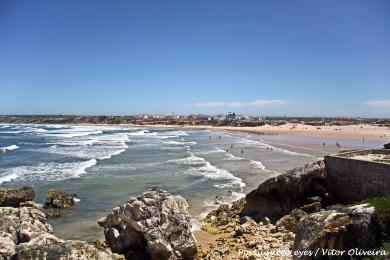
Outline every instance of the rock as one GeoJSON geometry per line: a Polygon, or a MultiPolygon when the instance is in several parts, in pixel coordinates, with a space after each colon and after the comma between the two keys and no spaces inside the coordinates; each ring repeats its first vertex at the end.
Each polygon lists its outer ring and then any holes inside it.
{"type": "Polygon", "coordinates": [[[54,218],[59,217],[63,215],[63,212],[59,210],[53,209],[49,210],[46,210],[45,213],[46,217],[49,218],[54,218]]]}
{"type": "Polygon", "coordinates": [[[258,188],[248,193],[245,199],[246,203],[243,208],[241,215],[244,216],[250,216],[258,220],[265,216],[269,217],[272,220],[276,220],[294,209],[304,205],[309,197],[320,196],[320,194],[316,194],[315,190],[312,186],[317,186],[316,190],[322,193],[325,191],[321,189],[325,187],[325,166],[324,161],[318,161],[289,171],[286,173],[270,179],[260,184],[258,188]]]}
{"type": "Polygon", "coordinates": [[[19,189],[10,188],[6,188],[0,189],[0,207],[19,207],[20,203],[33,200],[35,196],[35,191],[33,187],[31,186],[25,186],[19,189]]]}
{"type": "Polygon", "coordinates": [[[179,196],[174,196],[165,191],[157,189],[152,189],[143,193],[138,197],[130,202],[113,209],[113,212],[97,222],[104,228],[106,242],[113,252],[123,254],[129,259],[194,259],[197,253],[196,241],[191,231],[191,217],[188,211],[188,205],[185,199],[179,196]]]}
{"type": "Polygon", "coordinates": [[[33,207],[21,207],[17,208],[9,207],[0,207],[0,259],[89,259],[111,259],[109,252],[102,251],[97,249],[93,246],[81,241],[65,240],[58,239],[53,233],[52,227],[46,222],[46,218],[44,213],[33,207]]]}
{"type": "Polygon", "coordinates": [[[309,204],[316,202],[321,202],[322,200],[322,198],[318,196],[313,196],[315,197],[311,197],[307,198],[308,203],[311,203],[309,204]]]}
{"type": "Polygon", "coordinates": [[[38,209],[42,208],[41,207],[41,205],[32,201],[28,201],[26,202],[22,202],[18,205],[21,207],[28,207],[38,209]]]}
{"type": "Polygon", "coordinates": [[[265,225],[267,225],[271,223],[270,219],[267,217],[265,216],[261,218],[261,222],[265,225]]]}
{"type": "Polygon", "coordinates": [[[250,220],[241,225],[240,225],[235,228],[235,232],[234,236],[236,237],[241,236],[244,234],[250,234],[254,235],[256,232],[258,228],[257,223],[252,219],[250,219],[250,220]]]}
{"type": "Polygon", "coordinates": [[[289,214],[284,216],[279,220],[276,223],[276,227],[278,231],[287,231],[295,233],[297,229],[299,221],[308,214],[299,209],[293,209],[289,214]]]}
{"type": "Polygon", "coordinates": [[[0,259],[5,258],[9,258],[15,254],[15,243],[14,243],[12,235],[8,233],[1,231],[0,232],[0,259]]]}
{"type": "Polygon", "coordinates": [[[210,212],[203,221],[204,223],[202,229],[210,230],[210,226],[213,229],[218,228],[222,232],[228,232],[230,231],[224,228],[227,226],[233,226],[251,219],[251,218],[243,216],[241,219],[240,214],[245,203],[245,201],[243,198],[234,202],[233,202],[231,206],[224,204],[221,205],[216,209],[210,212]]]}
{"type": "Polygon", "coordinates": [[[251,221],[251,218],[247,216],[243,216],[245,217],[241,217],[239,220],[239,223],[242,224],[243,224],[249,221],[250,219],[251,221]]]}
{"type": "Polygon", "coordinates": [[[49,234],[43,234],[40,236],[35,238],[27,243],[23,243],[19,244],[16,248],[16,253],[14,258],[19,259],[103,259],[111,259],[111,256],[106,252],[99,250],[94,246],[85,242],[81,241],[73,240],[63,240],[59,239],[53,235],[49,234]]]}
{"type": "Polygon", "coordinates": [[[385,144],[383,145],[384,147],[384,149],[390,149],[390,143],[385,144]]]}
{"type": "Polygon", "coordinates": [[[0,231],[7,233],[11,235],[12,239],[15,244],[27,242],[34,238],[43,233],[53,234],[52,227],[46,223],[46,218],[43,212],[34,208],[20,207],[21,208],[4,207],[0,207],[0,231]]]}
{"type": "Polygon", "coordinates": [[[319,202],[314,202],[314,203],[307,205],[305,205],[299,208],[301,210],[307,213],[308,214],[309,214],[321,211],[321,203],[319,202]]]}
{"type": "Polygon", "coordinates": [[[75,196],[76,198],[76,194],[72,193],[68,193],[60,190],[52,188],[47,191],[46,199],[45,204],[46,207],[61,208],[67,208],[73,206],[75,202],[74,201],[75,196]]]}
{"type": "MultiPolygon", "coordinates": [[[[380,233],[379,229],[372,217],[375,209],[367,204],[362,204],[356,206],[335,210],[327,210],[311,214],[305,217],[299,222],[293,246],[293,250],[312,250],[316,251],[319,248],[342,250],[347,250],[357,248],[365,250],[375,248],[379,241],[380,233]]],[[[318,255],[316,259],[322,259],[323,255],[318,255]]],[[[298,259],[314,259],[309,257],[298,259]]]]}

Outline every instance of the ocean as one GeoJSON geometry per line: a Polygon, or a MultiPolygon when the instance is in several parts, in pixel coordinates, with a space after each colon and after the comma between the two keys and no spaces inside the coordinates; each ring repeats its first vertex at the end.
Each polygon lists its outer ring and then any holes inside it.
{"type": "MultiPolygon", "coordinates": [[[[242,197],[265,180],[298,166],[321,159],[327,153],[319,150],[276,144],[286,136],[267,136],[266,142],[261,135],[236,132],[178,128],[148,128],[128,126],[88,125],[45,125],[23,124],[1,124],[0,129],[0,187],[19,187],[31,183],[37,191],[36,202],[44,203],[46,190],[53,187],[69,192],[77,193],[78,199],[74,208],[65,209],[62,217],[49,220],[59,238],[70,239],[93,240],[103,238],[103,233],[96,221],[110,212],[112,208],[123,204],[131,197],[136,196],[147,189],[156,186],[185,197],[189,204],[191,213],[194,217],[193,229],[199,227],[198,220],[219,203],[229,203],[242,197]]],[[[373,143],[368,145],[376,146],[380,144],[373,143]]],[[[316,143],[324,140],[316,139],[316,143]]]]}

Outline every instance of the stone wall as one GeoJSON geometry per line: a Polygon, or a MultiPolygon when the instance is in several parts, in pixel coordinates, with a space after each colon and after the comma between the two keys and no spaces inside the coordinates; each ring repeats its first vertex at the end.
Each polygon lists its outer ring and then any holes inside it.
{"type": "Polygon", "coordinates": [[[390,164],[370,161],[358,160],[348,158],[357,155],[380,154],[390,154],[390,151],[382,150],[366,150],[362,151],[357,151],[335,155],[336,156],[325,156],[326,174],[327,184],[328,189],[337,201],[344,203],[350,203],[373,197],[390,196],[390,164]]]}

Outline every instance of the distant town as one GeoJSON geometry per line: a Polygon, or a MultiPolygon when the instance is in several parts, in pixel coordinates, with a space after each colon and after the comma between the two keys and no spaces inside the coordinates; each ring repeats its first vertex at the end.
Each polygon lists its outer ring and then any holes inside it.
{"type": "Polygon", "coordinates": [[[362,124],[368,124],[380,126],[390,126],[390,118],[357,118],[335,117],[301,117],[275,116],[241,115],[233,112],[225,114],[213,115],[201,114],[179,115],[174,114],[170,115],[156,114],[143,114],[127,116],[90,116],[68,115],[0,115],[0,123],[26,123],[49,124],[124,124],[147,125],[162,125],[185,126],[233,126],[237,127],[250,126],[261,126],[266,124],[271,125],[282,125],[288,123],[296,123],[315,126],[338,125],[338,126],[362,124]]]}

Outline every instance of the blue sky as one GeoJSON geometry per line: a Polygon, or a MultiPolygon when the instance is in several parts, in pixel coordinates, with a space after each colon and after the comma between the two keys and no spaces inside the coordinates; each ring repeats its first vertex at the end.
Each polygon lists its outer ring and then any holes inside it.
{"type": "Polygon", "coordinates": [[[168,1],[26,1],[0,0],[0,114],[120,114],[153,113],[222,113],[232,111],[248,114],[279,115],[358,116],[373,116],[390,117],[390,0],[304,0],[232,1],[226,0],[168,1]]]}

